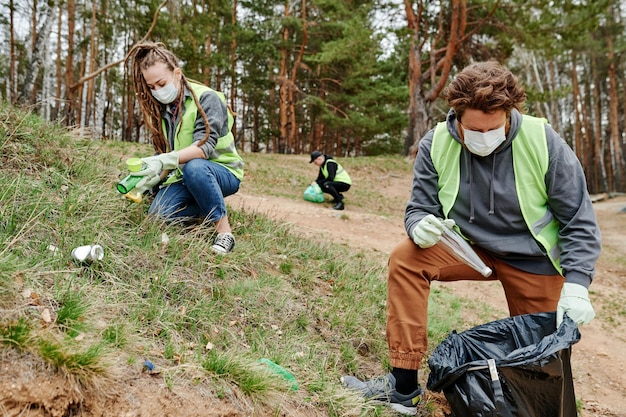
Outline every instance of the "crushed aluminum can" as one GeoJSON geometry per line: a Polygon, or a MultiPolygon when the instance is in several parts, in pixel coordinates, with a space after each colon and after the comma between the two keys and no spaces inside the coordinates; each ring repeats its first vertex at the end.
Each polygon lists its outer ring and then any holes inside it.
{"type": "Polygon", "coordinates": [[[72,258],[78,262],[83,263],[90,263],[102,260],[104,256],[104,251],[101,245],[86,245],[77,247],[73,250],[71,254],[72,258]]]}

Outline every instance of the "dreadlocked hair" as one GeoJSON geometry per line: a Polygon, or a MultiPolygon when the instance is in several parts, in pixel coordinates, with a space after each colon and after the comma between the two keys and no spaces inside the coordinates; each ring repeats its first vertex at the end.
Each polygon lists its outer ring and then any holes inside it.
{"type": "MultiPolygon", "coordinates": [[[[156,153],[164,153],[168,151],[168,143],[161,126],[161,103],[154,98],[143,76],[142,71],[159,62],[163,63],[172,71],[179,67],[177,57],[160,42],[139,43],[132,47],[125,60],[125,65],[130,68],[130,73],[132,74],[133,84],[140,109],[146,124],[151,133],[152,142],[156,153]]],[[[181,80],[184,86],[189,90],[205,124],[206,128],[204,138],[198,142],[198,147],[208,140],[210,132],[210,125],[207,117],[187,79],[183,73],[181,80]]],[[[176,100],[180,100],[184,93],[182,87],[176,100]]]]}

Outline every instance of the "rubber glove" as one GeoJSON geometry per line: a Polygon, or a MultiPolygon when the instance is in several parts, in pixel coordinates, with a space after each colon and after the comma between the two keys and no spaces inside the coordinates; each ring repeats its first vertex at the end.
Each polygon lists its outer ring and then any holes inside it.
{"type": "Polygon", "coordinates": [[[171,170],[177,168],[179,164],[179,157],[177,151],[173,151],[168,153],[164,153],[149,157],[141,158],[145,168],[139,171],[129,173],[134,176],[159,176],[162,170],[171,170]]]}
{"type": "Polygon", "coordinates": [[[179,163],[179,158],[177,150],[168,153],[164,153],[150,157],[140,158],[145,166],[141,171],[131,172],[130,175],[143,177],[135,187],[144,191],[150,189],[158,184],[161,180],[161,172],[164,170],[171,170],[177,168],[179,163]]]}
{"type": "Polygon", "coordinates": [[[429,214],[417,223],[412,232],[412,240],[421,248],[428,248],[434,246],[439,240],[445,228],[451,229],[455,224],[454,219],[449,219],[443,220],[431,214],[429,214]]]}
{"type": "Polygon", "coordinates": [[[590,301],[587,288],[582,285],[573,283],[569,283],[565,282],[563,286],[557,308],[557,328],[562,324],[564,314],[566,314],[577,324],[587,324],[595,317],[595,313],[590,301]]]}

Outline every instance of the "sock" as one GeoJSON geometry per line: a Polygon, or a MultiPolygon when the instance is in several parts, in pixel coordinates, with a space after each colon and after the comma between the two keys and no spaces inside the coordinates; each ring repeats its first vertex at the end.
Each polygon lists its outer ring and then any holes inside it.
{"type": "Polygon", "coordinates": [[[395,377],[396,381],[396,391],[401,394],[406,395],[413,393],[418,387],[418,370],[413,370],[398,368],[393,368],[391,373],[395,377]]]}

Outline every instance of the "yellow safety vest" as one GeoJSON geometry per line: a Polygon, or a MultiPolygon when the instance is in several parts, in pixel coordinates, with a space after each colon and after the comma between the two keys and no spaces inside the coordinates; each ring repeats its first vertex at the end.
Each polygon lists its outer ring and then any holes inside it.
{"type": "MultiPolygon", "coordinates": [[[[562,270],[560,266],[560,249],[558,243],[559,222],[552,214],[547,204],[548,198],[545,182],[545,176],[548,170],[549,158],[545,131],[546,119],[523,115],[522,123],[516,137],[512,142],[512,151],[516,188],[520,209],[526,225],[533,236],[546,250],[549,258],[556,269],[562,274],[562,270]]],[[[460,156],[462,145],[449,134],[446,122],[439,122],[435,129],[431,149],[431,157],[435,168],[438,174],[438,196],[446,218],[457,198],[460,184],[460,156]]]]}
{"type": "MultiPolygon", "coordinates": [[[[352,184],[351,178],[347,172],[338,162],[333,159],[333,160],[337,165],[337,170],[333,181],[340,182],[348,184],[352,184]]],[[[322,169],[322,173],[327,179],[328,175],[327,164],[328,160],[323,163],[322,169]]]]}
{"type": "MultiPolygon", "coordinates": [[[[229,109],[228,112],[228,133],[218,139],[214,152],[210,157],[211,160],[224,166],[236,176],[241,181],[243,177],[243,160],[239,155],[236,149],[232,128],[234,123],[234,119],[229,109]]],[[[185,109],[174,142],[174,150],[180,150],[185,148],[192,144],[196,118],[198,114],[198,109],[192,96],[188,96],[185,102],[185,109]]],[[[189,83],[193,91],[198,99],[204,93],[208,91],[212,91],[216,93],[222,102],[227,103],[224,94],[201,84],[193,83],[189,83]]],[[[165,183],[168,184],[182,180],[182,173],[178,169],[175,175],[171,175],[165,183]]],[[[162,119],[162,127],[165,135],[167,136],[165,121],[162,119]]]]}

